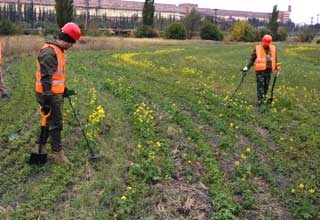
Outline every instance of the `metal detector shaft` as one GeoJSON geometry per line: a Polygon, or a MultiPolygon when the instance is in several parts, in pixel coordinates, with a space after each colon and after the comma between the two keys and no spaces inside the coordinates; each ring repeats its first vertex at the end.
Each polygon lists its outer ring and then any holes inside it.
{"type": "Polygon", "coordinates": [[[85,138],[89,151],[91,155],[95,155],[93,148],[92,148],[88,139],[85,133],[84,129],[82,125],[79,117],[78,114],[73,106],[70,96],[67,96],[70,106],[77,121],[79,125],[79,126],[84,138],[85,138]]]}
{"type": "Polygon", "coordinates": [[[238,85],[233,93],[230,98],[231,100],[235,95],[236,93],[243,83],[244,81],[244,79],[247,73],[245,72],[244,71],[240,82],[239,85],[238,85]]]}

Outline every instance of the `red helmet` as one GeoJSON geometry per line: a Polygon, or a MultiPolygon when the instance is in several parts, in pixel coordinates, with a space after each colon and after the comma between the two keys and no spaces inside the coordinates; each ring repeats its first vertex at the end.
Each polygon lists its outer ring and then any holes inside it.
{"type": "Polygon", "coordinates": [[[68,34],[72,39],[76,41],[80,39],[81,35],[81,31],[78,25],[72,22],[70,22],[66,23],[62,28],[61,31],[64,33],[68,34]]]}
{"type": "Polygon", "coordinates": [[[265,45],[270,45],[272,42],[272,36],[267,34],[263,36],[262,41],[265,45]]]}

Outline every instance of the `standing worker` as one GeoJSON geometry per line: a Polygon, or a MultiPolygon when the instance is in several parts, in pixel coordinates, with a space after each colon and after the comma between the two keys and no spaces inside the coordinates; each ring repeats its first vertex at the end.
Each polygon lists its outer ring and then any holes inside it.
{"type": "Polygon", "coordinates": [[[53,38],[48,38],[43,46],[40,50],[37,61],[36,82],[35,89],[37,102],[41,105],[42,111],[46,114],[50,114],[47,120],[47,125],[44,133],[45,133],[44,144],[50,136],[51,141],[51,149],[53,153],[53,159],[55,164],[67,163],[69,162],[67,158],[64,154],[63,147],[61,141],[61,132],[63,128],[63,116],[62,112],[63,108],[63,98],[74,94],[74,91],[68,90],[66,86],[65,67],[65,58],[64,51],[72,47],[75,42],[81,37],[81,31],[78,25],[72,22],[68,22],[62,27],[60,33],[53,38]]]}
{"type": "Polygon", "coordinates": [[[250,68],[250,67],[254,65],[256,74],[257,95],[258,101],[259,106],[266,101],[266,97],[268,90],[272,71],[279,70],[280,66],[277,62],[277,54],[275,45],[272,44],[272,36],[267,34],[263,36],[261,44],[255,46],[248,63],[242,70],[245,74],[250,68]]]}
{"type": "Polygon", "coordinates": [[[1,41],[0,44],[0,92],[1,98],[8,98],[9,96],[9,95],[6,89],[4,81],[4,77],[2,71],[2,55],[3,49],[1,41]]]}

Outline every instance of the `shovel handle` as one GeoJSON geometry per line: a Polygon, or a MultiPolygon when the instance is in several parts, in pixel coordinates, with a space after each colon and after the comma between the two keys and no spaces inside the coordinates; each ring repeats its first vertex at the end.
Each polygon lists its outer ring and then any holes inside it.
{"type": "Polygon", "coordinates": [[[46,114],[42,111],[43,107],[40,105],[39,111],[41,116],[41,126],[45,127],[46,125],[47,118],[50,116],[51,112],[51,110],[46,114]]]}

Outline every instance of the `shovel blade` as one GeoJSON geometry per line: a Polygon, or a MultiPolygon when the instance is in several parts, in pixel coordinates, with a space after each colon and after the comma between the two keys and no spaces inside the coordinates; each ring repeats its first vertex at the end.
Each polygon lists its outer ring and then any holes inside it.
{"type": "Polygon", "coordinates": [[[32,152],[30,156],[30,158],[28,162],[29,164],[42,165],[46,163],[47,161],[47,153],[36,153],[32,152]]]}

